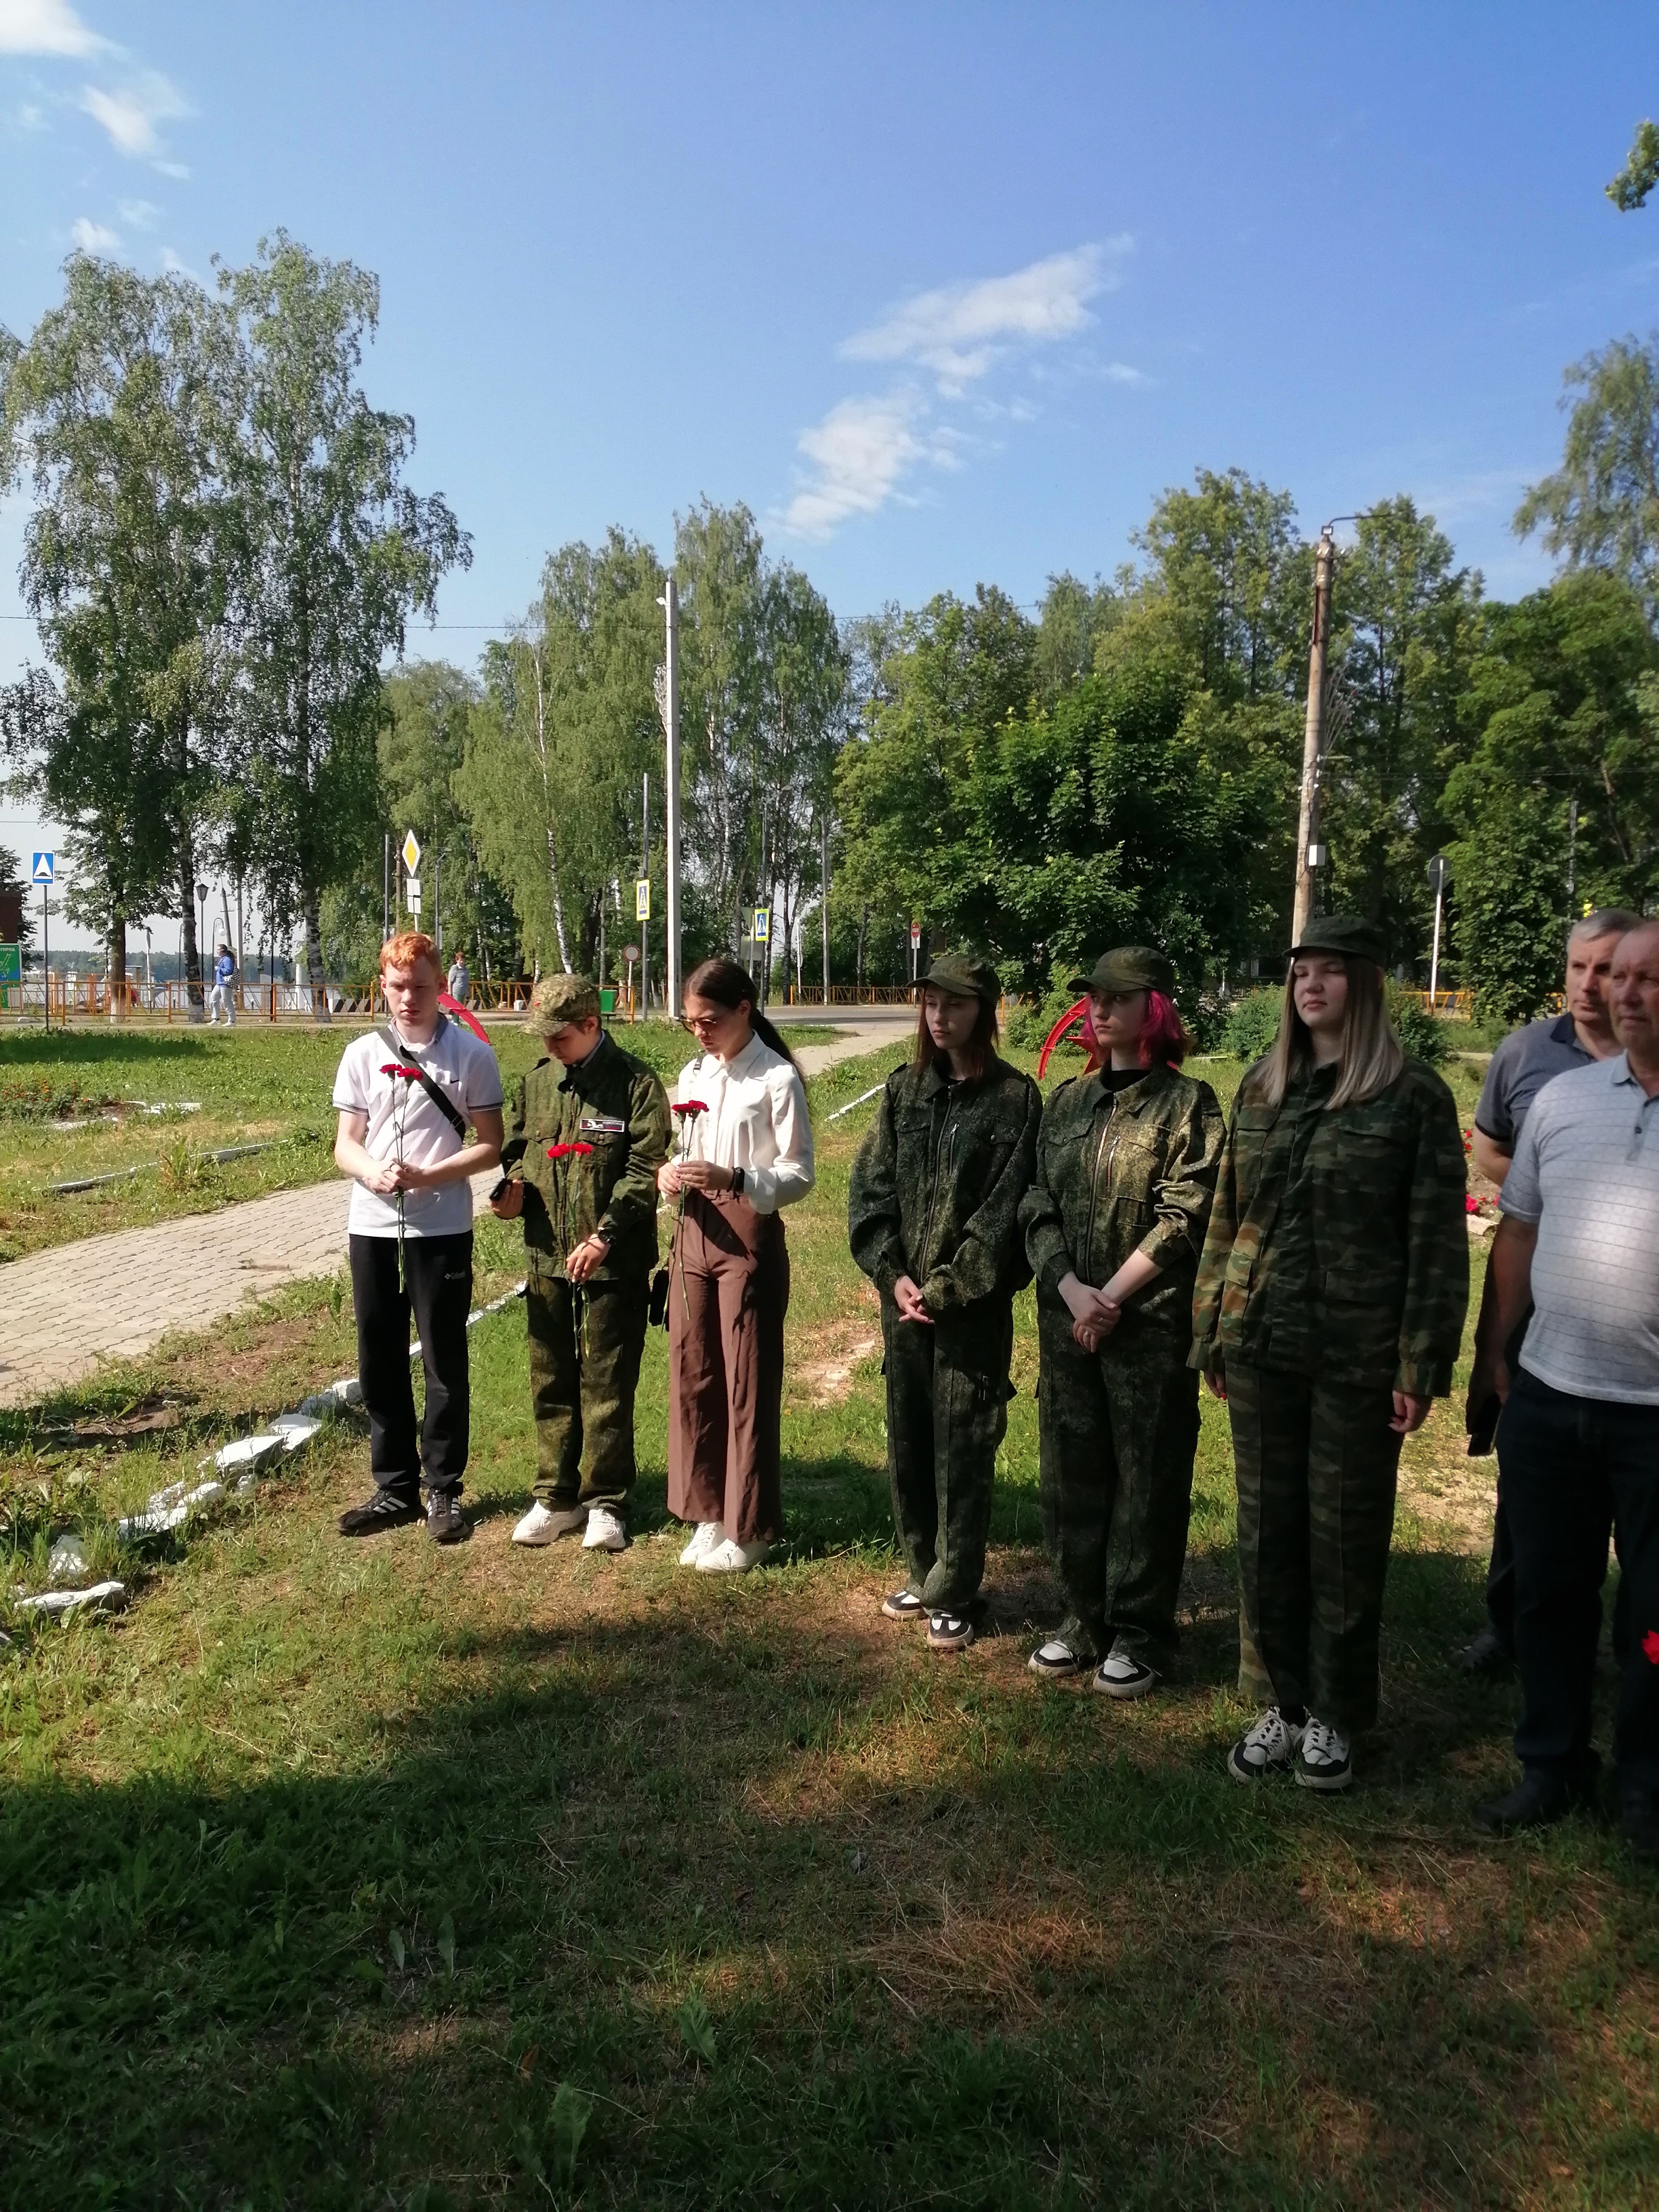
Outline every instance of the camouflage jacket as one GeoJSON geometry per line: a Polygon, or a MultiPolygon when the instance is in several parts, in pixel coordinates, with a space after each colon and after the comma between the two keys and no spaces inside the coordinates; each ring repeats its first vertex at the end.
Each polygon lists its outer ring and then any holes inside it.
{"type": "Polygon", "coordinates": [[[1096,1073],[1061,1083],[1047,1103],[1039,1140],[1036,1177],[1020,1207],[1027,1251],[1044,1302],[1058,1299],[1058,1285],[1068,1272],[1095,1288],[1103,1286],[1133,1253],[1143,1252],[1163,1273],[1125,1307],[1125,1322],[1186,1336],[1189,1325],[1192,1285],[1204,1238],[1226,1127],[1222,1110],[1210,1085],[1160,1066],[1125,1088],[1112,1091],[1096,1073]]]}
{"type": "Polygon", "coordinates": [[[665,1089],[654,1071],[624,1052],[607,1033],[586,1064],[568,1069],[551,1057],[538,1061],[516,1086],[507,1117],[502,1166],[526,1184],[522,1223],[533,1272],[562,1277],[567,1254],[596,1230],[610,1240],[610,1251],[596,1274],[608,1279],[649,1270],[657,1255],[657,1170],[666,1158],[670,1143],[670,1113],[665,1089]],[[550,1146],[583,1145],[592,1149],[549,1158],[550,1146]]]}
{"type": "Polygon", "coordinates": [[[1305,1070],[1293,1078],[1280,1109],[1252,1100],[1247,1076],[1235,1108],[1194,1300],[1194,1364],[1212,1367],[1234,1355],[1254,1365],[1383,1384],[1421,1398],[1448,1394],[1461,1342],[1468,1290],[1465,1160],[1455,1103],[1447,1085],[1425,1065],[1412,1060],[1386,1091],[1364,1103],[1328,1111],[1335,1070],[1305,1070]]]}
{"type": "Polygon", "coordinates": [[[988,1297],[1009,1298],[1030,1279],[1017,1224],[1019,1201],[1030,1180],[1042,1107],[1038,1088],[1027,1075],[994,1059],[976,1081],[951,1084],[937,1060],[921,1073],[908,1066],[888,1077],[876,1119],[854,1159],[849,1186],[849,1238],[854,1259],[888,1298],[902,1274],[916,1282],[930,1313],[939,1318],[988,1297]]]}

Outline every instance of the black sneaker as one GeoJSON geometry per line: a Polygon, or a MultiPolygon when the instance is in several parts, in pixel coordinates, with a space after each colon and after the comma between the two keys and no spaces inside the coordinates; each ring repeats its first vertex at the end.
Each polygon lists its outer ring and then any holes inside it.
{"type": "Polygon", "coordinates": [[[1158,1680],[1158,1672],[1121,1645],[1115,1644],[1093,1676],[1092,1687],[1101,1693],[1121,1701],[1139,1699],[1152,1691],[1158,1680]]]}
{"type": "Polygon", "coordinates": [[[1490,1623],[1480,1631],[1468,1645],[1455,1654],[1453,1662],[1459,1671],[1473,1678],[1496,1681],[1508,1679],[1515,1672],[1513,1654],[1504,1644],[1490,1623]]]}
{"type": "Polygon", "coordinates": [[[461,1510],[458,1495],[453,1492],[433,1490],[428,1492],[426,1515],[427,1531],[435,1542],[447,1545],[465,1541],[472,1532],[461,1510]]]}
{"type": "Polygon", "coordinates": [[[957,1650],[964,1649],[975,1640],[975,1629],[970,1619],[946,1611],[935,1611],[930,1614],[927,1641],[931,1648],[941,1650],[957,1650]]]}
{"type": "Polygon", "coordinates": [[[1591,1802],[1592,1792],[1585,1786],[1577,1785],[1559,1778],[1530,1773],[1505,1797],[1477,1804],[1474,1815],[1479,1826],[1501,1837],[1551,1825],[1591,1802]]]}
{"type": "Polygon", "coordinates": [[[1340,1730],[1310,1716],[1304,1730],[1295,1766],[1295,1778],[1298,1786],[1330,1794],[1347,1789],[1353,1778],[1349,1740],[1340,1730]]]}
{"type": "Polygon", "coordinates": [[[890,1620],[906,1621],[915,1620],[927,1616],[927,1609],[921,1598],[906,1588],[895,1592],[884,1599],[881,1609],[883,1615],[890,1620]]]}
{"type": "Polygon", "coordinates": [[[421,1517],[421,1509],[416,1498],[385,1489],[379,1489],[371,1499],[339,1515],[337,1522],[338,1533],[345,1536],[366,1535],[410,1524],[421,1517]]]}

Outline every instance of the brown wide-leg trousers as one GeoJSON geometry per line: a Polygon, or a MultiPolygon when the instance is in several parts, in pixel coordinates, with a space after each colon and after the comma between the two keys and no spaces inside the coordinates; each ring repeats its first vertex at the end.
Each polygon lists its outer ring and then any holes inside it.
{"type": "Polygon", "coordinates": [[[790,1285],[784,1226],[776,1214],[762,1215],[742,1197],[687,1191],[672,1259],[669,1303],[670,1346],[674,1407],[670,1430],[668,1499],[671,1511],[686,1522],[721,1522],[728,1536],[745,1545],[781,1537],[781,1416],[785,1316],[790,1285]]]}

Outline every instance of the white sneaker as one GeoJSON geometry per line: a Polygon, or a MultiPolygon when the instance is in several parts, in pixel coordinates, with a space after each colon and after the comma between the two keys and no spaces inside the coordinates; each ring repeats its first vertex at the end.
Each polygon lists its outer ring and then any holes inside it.
{"type": "Polygon", "coordinates": [[[1276,1704],[1267,1709],[1228,1754],[1227,1767],[1233,1778],[1243,1784],[1256,1781],[1275,1769],[1288,1769],[1303,1741],[1305,1727],[1287,1722],[1276,1704]]]}
{"type": "Polygon", "coordinates": [[[697,1567],[708,1553],[724,1543],[726,1539],[723,1523],[717,1520],[697,1523],[691,1537],[679,1554],[678,1564],[684,1567],[697,1567]]]}
{"type": "Polygon", "coordinates": [[[769,1553],[769,1545],[765,1540],[745,1547],[732,1538],[727,1538],[705,1553],[696,1563],[697,1571],[709,1573],[732,1574],[747,1572],[763,1560],[769,1553]]]}
{"type": "Polygon", "coordinates": [[[604,1505],[597,1505],[589,1510],[586,1531],[583,1540],[583,1548],[618,1552],[628,1547],[629,1533],[625,1523],[612,1508],[604,1505]]]}
{"type": "Polygon", "coordinates": [[[587,1509],[580,1507],[553,1510],[537,1499],[513,1530],[512,1541],[515,1544],[531,1547],[544,1547],[559,1537],[576,1533],[588,1518],[587,1509]]]}
{"type": "Polygon", "coordinates": [[[1353,1779],[1350,1741],[1342,1731],[1310,1716],[1302,1737],[1295,1778],[1299,1786],[1326,1793],[1345,1790],[1353,1779]]]}

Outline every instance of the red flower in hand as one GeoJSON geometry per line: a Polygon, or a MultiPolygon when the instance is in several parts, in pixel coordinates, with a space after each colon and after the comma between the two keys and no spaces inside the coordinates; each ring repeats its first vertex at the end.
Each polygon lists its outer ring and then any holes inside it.
{"type": "Polygon", "coordinates": [[[1653,1665],[1659,1666],[1659,1630],[1650,1629],[1643,1638],[1642,1649],[1644,1656],[1653,1665]]]}
{"type": "Polygon", "coordinates": [[[380,1073],[384,1075],[412,1082],[422,1080],[422,1071],[414,1066],[395,1062],[381,1064],[380,1073]]]}
{"type": "Polygon", "coordinates": [[[1480,1212],[1480,1201],[1473,1194],[1466,1195],[1466,1212],[1472,1215],[1480,1212]]]}
{"type": "Polygon", "coordinates": [[[672,1103],[672,1110],[676,1116],[693,1117],[708,1110],[706,1102],[699,1100],[672,1103]]]}
{"type": "Polygon", "coordinates": [[[550,1159],[556,1159],[568,1157],[584,1157],[592,1155],[594,1149],[592,1146],[581,1142],[569,1142],[547,1146],[547,1155],[550,1159]]]}

